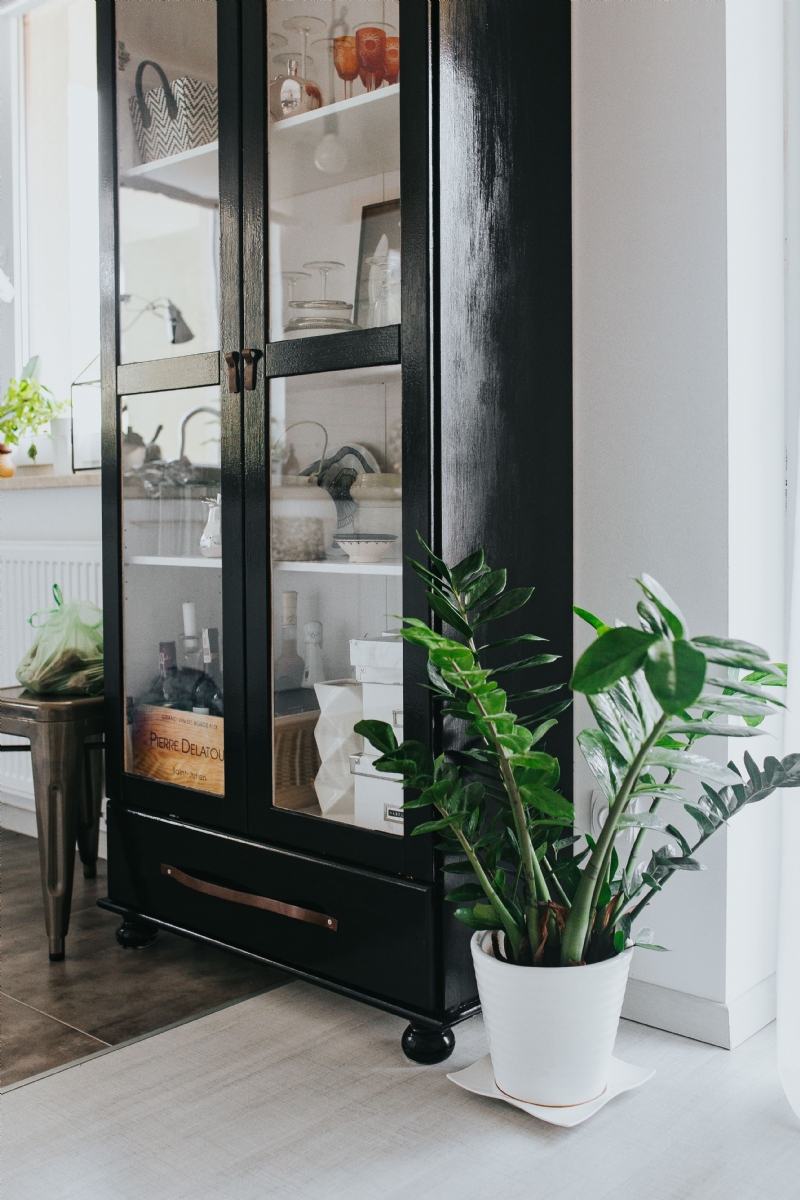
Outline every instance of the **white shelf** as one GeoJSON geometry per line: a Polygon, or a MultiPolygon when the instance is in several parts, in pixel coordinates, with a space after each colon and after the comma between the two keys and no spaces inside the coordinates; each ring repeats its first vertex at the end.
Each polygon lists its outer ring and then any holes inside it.
{"type": "MultiPolygon", "coordinates": [[[[270,156],[271,202],[399,169],[399,83],[278,121],[270,121],[270,156]],[[320,139],[326,132],[336,132],[345,147],[348,161],[346,169],[338,173],[323,173],[314,165],[313,156],[320,139]]],[[[218,140],[205,145],[123,171],[120,175],[121,186],[174,189],[196,196],[205,204],[219,200],[218,140]]]]}
{"type": "Polygon", "coordinates": [[[159,184],[195,195],[204,201],[219,201],[218,141],[214,142],[161,159],[134,167],[121,173],[120,182],[122,186],[148,185],[154,190],[159,190],[159,184]]]}
{"type": "Polygon", "coordinates": [[[328,561],[283,561],[274,563],[272,568],[276,571],[285,571],[315,573],[359,574],[364,575],[391,576],[402,576],[402,563],[391,562],[367,563],[362,564],[352,563],[346,560],[330,560],[328,561]]]}
{"type": "Polygon", "coordinates": [[[125,559],[125,565],[137,565],[150,566],[203,568],[222,569],[222,558],[213,559],[204,557],[154,556],[131,556],[125,559]]]}
{"type": "Polygon", "coordinates": [[[269,129],[270,159],[270,198],[271,202],[399,169],[399,84],[395,84],[277,122],[271,120],[269,129]],[[334,174],[321,172],[313,162],[314,153],[323,135],[334,131],[344,144],[348,160],[345,170],[334,174]]]}

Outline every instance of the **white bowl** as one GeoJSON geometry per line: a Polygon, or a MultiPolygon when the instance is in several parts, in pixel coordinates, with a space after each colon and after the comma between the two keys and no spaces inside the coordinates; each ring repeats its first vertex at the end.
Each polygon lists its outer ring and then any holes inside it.
{"type": "Polygon", "coordinates": [[[363,535],[347,535],[335,539],[337,545],[346,552],[351,563],[358,564],[378,563],[396,539],[396,535],[367,534],[363,535]]]}

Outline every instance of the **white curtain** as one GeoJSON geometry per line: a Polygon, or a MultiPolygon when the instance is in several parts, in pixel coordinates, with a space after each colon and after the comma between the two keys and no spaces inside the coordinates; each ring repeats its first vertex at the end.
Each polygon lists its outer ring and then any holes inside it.
{"type": "MultiPolygon", "coordinates": [[[[784,754],[800,750],[800,488],[798,484],[798,464],[800,460],[800,238],[800,1],[786,0],[786,151],[786,338],[787,556],[788,676],[787,711],[784,727],[784,754]]],[[[777,986],[778,992],[778,1066],[786,1095],[796,1114],[800,1118],[800,871],[797,864],[800,845],[800,792],[794,790],[783,793],[782,866],[777,986]]]]}
{"type": "MultiPolygon", "coordinates": [[[[778,1064],[782,1083],[788,1099],[796,1114],[800,1118],[800,872],[798,868],[798,848],[800,844],[800,797],[796,790],[784,792],[782,841],[783,855],[781,887],[778,972],[778,1064]]],[[[800,553],[794,553],[790,610],[790,619],[788,711],[785,722],[784,753],[795,752],[800,745],[800,553]]],[[[800,520],[795,517],[795,529],[800,532],[800,520]]]]}

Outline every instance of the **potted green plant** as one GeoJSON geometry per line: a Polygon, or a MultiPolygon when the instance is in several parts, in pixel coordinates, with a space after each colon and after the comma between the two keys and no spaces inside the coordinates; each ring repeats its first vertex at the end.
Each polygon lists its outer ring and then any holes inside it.
{"type": "MultiPolygon", "coordinates": [[[[64,409],[66,403],[55,400],[50,390],[36,379],[35,374],[38,364],[38,358],[33,358],[25,367],[19,380],[10,379],[6,392],[0,403],[0,456],[10,456],[13,449],[26,435],[39,435],[48,423],[64,409]]],[[[32,442],[27,453],[34,465],[38,452],[36,442],[32,442]]],[[[2,473],[6,475],[13,474],[13,466],[3,464],[2,473]]]]}
{"type": "Polygon", "coordinates": [[[448,720],[462,723],[464,747],[434,757],[421,742],[396,742],[390,725],[364,720],[355,727],[381,752],[375,768],[402,775],[405,787],[418,792],[404,807],[433,807],[438,816],[415,827],[414,834],[438,833],[446,873],[475,877],[449,893],[457,918],[473,929],[472,952],[497,1086],[507,1094],[531,1104],[574,1105],[596,1098],[605,1088],[633,947],[659,950],[649,930],[633,929],[645,908],[676,872],[703,870],[695,851],[737,812],[782,787],[800,787],[800,754],[767,758],[761,768],[745,753],[746,779],[732,762],[725,766],[696,751],[697,742],[708,737],[751,737],[780,702],[773,691],[786,685],[785,667],[752,644],[712,636],[690,637],[680,609],[653,578],[642,576],[638,626],[609,627],[584,610],[575,610],[596,629],[597,638],[577,661],[569,686],[587,697],[598,727],[581,732],[578,744],[608,801],[608,814],[597,840],[573,832],[574,809],[558,789],[559,765],[543,748],[545,736],[569,699],[521,716],[518,711],[543,702],[560,684],[508,694],[498,682],[512,673],[553,661],[553,655],[537,654],[497,664],[499,651],[543,640],[530,634],[478,644],[485,626],[519,609],[530,598],[530,587],[506,591],[506,571],[489,569],[480,550],[451,568],[427,548],[428,566],[409,560],[426,584],[429,606],[462,640],[445,636],[418,619],[405,618],[404,639],[427,648],[429,683],[448,720]],[[696,824],[697,836],[689,840],[663,813],[672,804],[683,808],[696,824]],[[665,843],[643,854],[647,831],[655,831],[665,843]],[[700,798],[683,781],[687,776],[697,779],[700,798]],[[637,831],[626,851],[621,835],[637,831]]]}

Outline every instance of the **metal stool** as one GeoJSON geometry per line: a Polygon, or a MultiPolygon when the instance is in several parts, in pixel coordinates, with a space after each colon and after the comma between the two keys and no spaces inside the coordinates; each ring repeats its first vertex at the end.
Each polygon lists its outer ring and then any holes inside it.
{"type": "Polygon", "coordinates": [[[31,750],[40,862],[46,928],[51,962],[64,959],[64,942],[69,926],[76,840],[86,879],[96,876],[100,812],[103,791],[102,746],[104,697],[41,698],[21,687],[0,688],[0,733],[29,739],[31,747],[3,746],[3,751],[31,750]]]}

